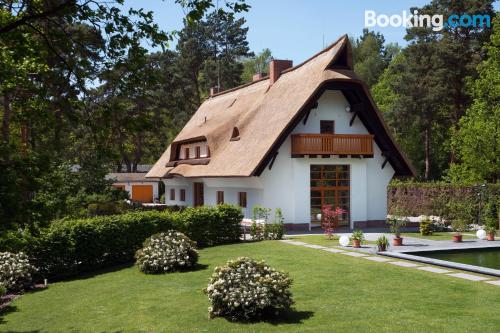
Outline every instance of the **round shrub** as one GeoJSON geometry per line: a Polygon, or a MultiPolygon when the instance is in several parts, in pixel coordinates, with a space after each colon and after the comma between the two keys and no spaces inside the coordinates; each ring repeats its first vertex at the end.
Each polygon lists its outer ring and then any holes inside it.
{"type": "Polygon", "coordinates": [[[30,264],[27,255],[21,252],[20,253],[0,252],[0,283],[8,290],[18,291],[30,286],[32,282],[32,274],[36,272],[35,267],[30,264]]]}
{"type": "Polygon", "coordinates": [[[277,271],[269,266],[263,261],[258,262],[250,258],[244,257],[234,260],[228,261],[226,265],[216,268],[205,291],[211,304],[209,308],[209,316],[212,318],[217,316],[225,317],[230,320],[250,320],[257,319],[265,314],[277,313],[281,310],[288,309],[293,303],[290,287],[292,283],[292,279],[285,273],[277,271]]]}
{"type": "Polygon", "coordinates": [[[198,254],[195,243],[182,233],[174,231],[168,231],[168,232],[156,234],[147,239],[144,243],[142,248],[136,252],[136,263],[142,272],[150,274],[155,274],[173,271],[193,266],[198,261],[198,254]]]}

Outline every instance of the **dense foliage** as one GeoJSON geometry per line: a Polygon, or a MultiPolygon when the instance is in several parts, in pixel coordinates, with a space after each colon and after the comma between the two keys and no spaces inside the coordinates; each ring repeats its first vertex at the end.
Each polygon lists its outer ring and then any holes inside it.
{"type": "Polygon", "coordinates": [[[485,48],[487,57],[477,68],[479,77],[470,84],[473,100],[472,105],[467,109],[466,113],[460,120],[459,129],[454,138],[453,144],[460,162],[452,165],[448,178],[453,181],[481,181],[486,180],[492,182],[500,182],[500,27],[497,19],[494,23],[491,39],[485,48]]]}
{"type": "Polygon", "coordinates": [[[284,220],[281,208],[275,208],[274,220],[271,221],[269,220],[272,209],[268,208],[259,205],[253,206],[253,216],[252,223],[250,227],[250,236],[253,238],[251,239],[256,241],[267,240],[277,240],[282,239],[285,231],[284,220]]]}
{"type": "Polygon", "coordinates": [[[18,291],[30,286],[32,282],[34,274],[36,270],[34,266],[30,262],[27,255],[23,253],[0,252],[0,285],[5,287],[8,291],[18,291]]]}
{"type": "Polygon", "coordinates": [[[479,184],[473,185],[466,183],[459,183],[451,184],[443,182],[428,183],[406,182],[392,182],[389,188],[388,195],[388,206],[389,214],[413,216],[425,215],[430,216],[450,217],[453,212],[452,206],[456,204],[466,206],[461,209],[468,211],[469,219],[468,224],[480,224],[478,225],[490,224],[498,226],[498,222],[500,218],[498,207],[500,207],[500,186],[497,184],[479,184]]]}
{"type": "Polygon", "coordinates": [[[6,294],[7,292],[7,290],[5,286],[1,283],[0,284],[0,298],[6,294]]]}
{"type": "Polygon", "coordinates": [[[204,207],[188,208],[183,210],[180,216],[182,225],[181,231],[186,234],[189,238],[193,240],[201,247],[232,243],[239,240],[242,234],[241,223],[243,215],[240,209],[230,205],[224,204],[213,207],[202,206],[204,207]]]}
{"type": "Polygon", "coordinates": [[[217,2],[209,0],[174,1],[186,10],[185,27],[177,34],[161,31],[151,12],[133,8],[123,0],[105,1],[70,1],[0,0],[0,114],[2,118],[0,156],[0,230],[31,227],[64,216],[83,216],[88,205],[93,203],[114,201],[104,183],[104,176],[112,165],[134,171],[139,163],[152,163],[161,153],[208,93],[208,88],[219,83],[225,89],[240,83],[243,65],[238,61],[239,57],[251,55],[247,47],[245,21],[233,14],[249,9],[244,0],[228,2],[216,8],[217,2]],[[178,35],[177,50],[167,50],[167,45],[178,35]],[[66,170],[73,165],[81,166],[79,174],[71,174],[66,170]],[[218,71],[220,63],[224,68],[218,71]]]}
{"type": "Polygon", "coordinates": [[[241,236],[240,223],[242,217],[241,210],[237,207],[226,205],[220,205],[212,208],[190,209],[182,212],[156,211],[133,212],[119,215],[105,216],[82,219],[69,219],[53,222],[50,226],[35,233],[14,234],[13,237],[20,237],[15,241],[6,241],[2,244],[9,246],[15,246],[17,250],[22,250],[29,255],[31,262],[39,269],[39,273],[45,277],[55,276],[62,277],[113,265],[127,263],[133,260],[135,252],[142,247],[144,240],[154,234],[171,230],[176,230],[184,233],[197,242],[198,246],[205,246],[238,242],[241,236]]]}
{"type": "Polygon", "coordinates": [[[292,296],[290,289],[292,282],[291,278],[287,274],[277,271],[269,266],[263,261],[258,262],[250,258],[243,257],[235,260],[230,260],[224,266],[216,267],[208,285],[206,291],[210,302],[209,313],[210,317],[225,317],[231,320],[250,320],[257,319],[263,315],[268,314],[273,314],[277,311],[289,309],[293,303],[292,296]]]}
{"type": "MultiPolygon", "coordinates": [[[[467,162],[468,158],[459,152],[463,149],[453,144],[460,128],[469,127],[466,120],[461,121],[467,109],[474,105],[475,112],[480,118],[481,123],[493,120],[484,113],[479,114],[478,105],[479,92],[473,93],[466,81],[478,79],[477,65],[483,60],[494,55],[491,51],[486,54],[482,49],[494,29],[482,26],[468,27],[446,27],[440,31],[434,31],[430,28],[409,28],[405,38],[409,43],[388,66],[373,88],[374,99],[379,105],[389,126],[393,131],[397,140],[408,155],[419,172],[419,177],[426,180],[442,178],[453,163],[467,162]]],[[[491,0],[484,0],[474,2],[434,0],[418,9],[418,15],[439,13],[447,17],[452,14],[463,13],[495,16],[491,0]]],[[[476,163],[488,163],[491,152],[486,156],[482,155],[481,150],[476,150],[476,163]]],[[[475,143],[487,150],[494,146],[492,139],[484,146],[482,139],[475,143]]],[[[483,173],[474,178],[482,180],[495,180],[491,175],[483,173]]],[[[493,80],[489,82],[488,92],[493,92],[498,89],[493,80]]],[[[498,100],[489,99],[494,109],[498,104],[498,100]]],[[[482,74],[484,84],[488,85],[486,74],[482,74]]],[[[493,68],[493,59],[490,63],[490,72],[493,68]]],[[[496,111],[488,110],[488,116],[496,111]]]]}
{"type": "Polygon", "coordinates": [[[145,241],[142,248],[136,252],[135,256],[136,260],[136,264],[143,273],[154,274],[170,272],[191,267],[196,264],[198,258],[198,254],[195,243],[183,234],[179,232],[170,230],[166,232],[153,235],[145,241]]]}

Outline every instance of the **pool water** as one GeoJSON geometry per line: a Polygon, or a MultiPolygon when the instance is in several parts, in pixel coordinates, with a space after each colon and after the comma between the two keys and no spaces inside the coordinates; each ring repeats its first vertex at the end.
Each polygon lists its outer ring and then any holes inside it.
{"type": "Polygon", "coordinates": [[[490,248],[484,249],[453,250],[445,251],[435,251],[412,253],[412,254],[425,257],[454,262],[490,268],[495,269],[500,269],[500,248],[490,248]]]}

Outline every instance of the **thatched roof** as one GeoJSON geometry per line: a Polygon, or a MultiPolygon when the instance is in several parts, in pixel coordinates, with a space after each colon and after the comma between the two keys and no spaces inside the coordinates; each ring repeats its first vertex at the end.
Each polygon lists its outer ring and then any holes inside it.
{"type": "Polygon", "coordinates": [[[145,177],[152,178],[162,178],[177,174],[186,177],[204,177],[259,176],[283,141],[304,115],[311,103],[316,101],[325,89],[341,89],[351,105],[364,103],[359,116],[369,131],[375,135],[375,140],[395,170],[397,175],[405,176],[414,174],[410,164],[398,149],[373,102],[366,85],[359,80],[352,70],[352,60],[351,47],[347,36],[344,36],[330,46],[304,62],[283,72],[277,81],[271,85],[269,77],[216,94],[205,101],[145,177]],[[202,165],[181,164],[174,166],[166,166],[172,157],[171,150],[175,150],[177,141],[186,141],[196,137],[205,137],[210,148],[210,160],[208,164],[202,165]],[[230,141],[234,126],[238,128],[240,137],[237,141],[230,141]]]}

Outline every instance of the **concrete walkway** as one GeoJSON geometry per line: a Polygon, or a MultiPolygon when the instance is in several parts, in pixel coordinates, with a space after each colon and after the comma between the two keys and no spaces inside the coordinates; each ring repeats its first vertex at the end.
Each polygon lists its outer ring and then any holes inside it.
{"type": "MultiPolygon", "coordinates": [[[[395,260],[391,258],[377,255],[372,255],[373,251],[371,247],[360,248],[359,251],[350,251],[354,248],[338,247],[327,247],[319,245],[305,243],[304,242],[285,239],[280,242],[296,246],[300,246],[336,254],[345,255],[362,259],[369,260],[376,263],[389,264],[401,267],[421,270],[437,274],[442,274],[448,276],[477,282],[482,281],[492,285],[499,286],[500,288],[500,280],[490,277],[452,271],[434,266],[425,265],[419,262],[414,262],[398,260],[395,260]]],[[[409,241],[408,246],[416,247],[416,245],[411,245],[409,241]]],[[[437,242],[435,241],[423,240],[427,242],[437,242]]],[[[411,241],[408,236],[407,240],[411,241]]]]}
{"type": "MultiPolygon", "coordinates": [[[[492,241],[473,239],[465,239],[460,243],[456,243],[451,240],[431,240],[405,236],[403,238],[403,246],[393,247],[395,246],[389,246],[388,251],[393,252],[407,252],[426,251],[445,250],[462,249],[485,248],[489,248],[500,247],[500,240],[492,241]]],[[[364,234],[365,240],[375,242],[380,236],[385,235],[391,243],[394,235],[389,233],[381,232],[369,232],[364,234]]],[[[376,245],[365,245],[359,251],[374,252],[376,249],[376,245]]],[[[303,236],[323,234],[324,233],[304,233],[300,234],[288,234],[285,236],[303,236]]],[[[345,235],[349,237],[353,234],[349,232],[343,233],[335,233],[336,236],[340,236],[345,235]]]]}

